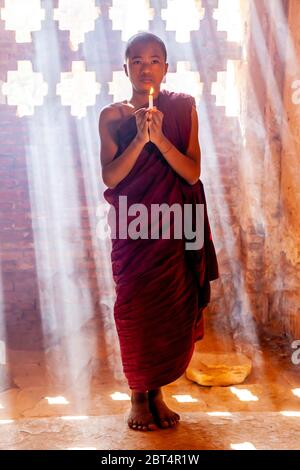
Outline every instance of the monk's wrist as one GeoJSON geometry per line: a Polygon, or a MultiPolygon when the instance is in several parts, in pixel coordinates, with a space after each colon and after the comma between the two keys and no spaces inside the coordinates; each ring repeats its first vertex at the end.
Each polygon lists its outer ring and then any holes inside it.
{"type": "Polygon", "coordinates": [[[164,154],[168,153],[171,149],[173,146],[173,144],[166,138],[163,139],[162,138],[158,145],[158,147],[161,153],[164,154]]]}
{"type": "Polygon", "coordinates": [[[136,146],[141,147],[143,148],[146,144],[147,143],[146,139],[143,138],[137,135],[134,139],[134,141],[136,145],[136,146]]]}

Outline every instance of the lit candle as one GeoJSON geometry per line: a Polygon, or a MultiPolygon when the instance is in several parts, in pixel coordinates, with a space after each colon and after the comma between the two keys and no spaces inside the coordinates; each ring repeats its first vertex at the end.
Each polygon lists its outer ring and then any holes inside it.
{"type": "Polygon", "coordinates": [[[153,91],[154,91],[152,87],[150,88],[149,97],[149,109],[153,109],[153,91]]]}

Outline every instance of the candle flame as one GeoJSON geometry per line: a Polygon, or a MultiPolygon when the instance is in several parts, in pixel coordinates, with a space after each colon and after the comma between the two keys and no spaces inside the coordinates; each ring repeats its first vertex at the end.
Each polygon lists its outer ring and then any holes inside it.
{"type": "Polygon", "coordinates": [[[151,95],[152,95],[154,91],[153,87],[151,87],[149,93],[151,95]]]}

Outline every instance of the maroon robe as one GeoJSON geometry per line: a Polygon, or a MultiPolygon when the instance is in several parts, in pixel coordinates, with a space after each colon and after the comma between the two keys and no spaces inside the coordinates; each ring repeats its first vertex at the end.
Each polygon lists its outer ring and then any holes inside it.
{"type": "MultiPolygon", "coordinates": [[[[112,239],[112,251],[111,256],[113,276],[116,287],[116,301],[114,307],[114,316],[119,339],[124,373],[131,389],[145,391],[165,385],[175,380],[183,374],[193,354],[194,342],[203,337],[203,325],[202,310],[210,300],[210,281],[219,278],[218,266],[207,214],[204,190],[200,180],[192,186],[174,171],[155,145],[149,141],[141,152],[134,166],[126,177],[113,189],[109,188],[103,193],[107,202],[114,206],[118,218],[119,196],[127,196],[128,207],[134,203],[144,203],[150,215],[151,205],[166,203],[170,206],[175,203],[204,204],[204,246],[197,250],[185,250],[185,239],[174,239],[171,225],[171,239],[141,239],[112,239]]],[[[190,95],[162,90],[154,101],[154,104],[164,115],[162,128],[164,135],[184,154],[188,146],[191,129],[191,109],[195,102],[194,98],[190,95]]],[[[118,157],[126,148],[137,133],[135,116],[125,116],[118,129],[118,150],[114,158],[118,157]]],[[[139,216],[139,212],[134,216],[128,216],[127,223],[139,216]]],[[[111,226],[112,210],[108,217],[111,226]]]]}

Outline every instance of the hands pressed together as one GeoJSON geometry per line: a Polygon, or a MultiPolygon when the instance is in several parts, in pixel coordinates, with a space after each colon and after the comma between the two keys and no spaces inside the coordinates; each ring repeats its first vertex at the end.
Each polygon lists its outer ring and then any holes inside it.
{"type": "Polygon", "coordinates": [[[150,141],[157,145],[159,144],[164,137],[162,130],[163,113],[154,106],[153,109],[145,108],[141,108],[134,112],[136,119],[137,131],[137,137],[145,143],[150,141]]]}
{"type": "Polygon", "coordinates": [[[152,109],[143,107],[134,112],[137,128],[137,132],[136,139],[139,143],[139,148],[149,142],[155,144],[159,151],[174,171],[187,181],[191,186],[198,182],[200,175],[200,159],[201,155],[198,140],[195,133],[196,131],[197,121],[193,112],[192,115],[195,123],[192,122],[192,127],[194,126],[194,132],[192,128],[188,150],[185,154],[181,153],[162,131],[162,126],[164,114],[155,107],[152,109]]]}

